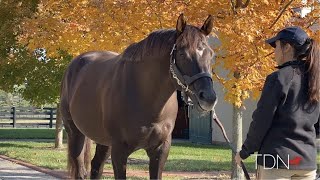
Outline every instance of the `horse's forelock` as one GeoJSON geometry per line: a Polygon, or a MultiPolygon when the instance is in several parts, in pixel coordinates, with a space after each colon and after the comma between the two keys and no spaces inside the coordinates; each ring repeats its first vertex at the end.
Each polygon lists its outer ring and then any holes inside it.
{"type": "Polygon", "coordinates": [[[183,33],[179,36],[177,40],[177,44],[181,47],[185,47],[189,48],[193,50],[195,50],[198,45],[199,42],[201,41],[205,42],[205,37],[201,32],[199,28],[192,26],[186,26],[186,27],[183,33]]]}

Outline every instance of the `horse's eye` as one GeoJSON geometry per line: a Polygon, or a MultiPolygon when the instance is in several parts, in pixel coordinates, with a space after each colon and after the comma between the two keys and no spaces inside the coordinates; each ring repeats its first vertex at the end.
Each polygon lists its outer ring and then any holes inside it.
{"type": "Polygon", "coordinates": [[[197,48],[197,50],[202,51],[204,50],[204,47],[200,46],[197,48]]]}
{"type": "Polygon", "coordinates": [[[178,54],[182,57],[186,56],[185,55],[185,53],[181,52],[178,54]]]}

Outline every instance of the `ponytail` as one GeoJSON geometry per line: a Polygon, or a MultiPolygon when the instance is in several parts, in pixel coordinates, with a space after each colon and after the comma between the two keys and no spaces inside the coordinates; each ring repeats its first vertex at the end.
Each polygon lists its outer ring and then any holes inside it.
{"type": "Polygon", "coordinates": [[[308,65],[309,83],[309,102],[319,102],[320,100],[320,46],[319,42],[314,41],[316,40],[311,39],[310,41],[310,45],[309,50],[306,61],[308,65]]]}
{"type": "Polygon", "coordinates": [[[309,99],[308,99],[310,103],[319,102],[320,100],[320,46],[319,42],[315,41],[314,39],[308,38],[303,45],[297,45],[284,40],[280,40],[281,46],[282,47],[287,43],[291,45],[295,50],[294,54],[294,58],[298,60],[306,59],[306,63],[308,67],[307,71],[308,73],[308,89],[309,99]]]}

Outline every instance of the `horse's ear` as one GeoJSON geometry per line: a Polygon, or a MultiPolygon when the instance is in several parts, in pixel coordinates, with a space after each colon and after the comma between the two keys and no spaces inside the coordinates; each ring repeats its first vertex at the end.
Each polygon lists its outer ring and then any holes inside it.
{"type": "Polygon", "coordinates": [[[209,15],[207,19],[205,21],[202,27],[201,26],[201,30],[206,36],[210,34],[213,28],[213,16],[211,15],[209,15]]]}
{"type": "Polygon", "coordinates": [[[178,18],[176,26],[176,30],[178,35],[180,35],[184,30],[186,26],[186,21],[184,20],[184,16],[182,12],[178,18]]]}

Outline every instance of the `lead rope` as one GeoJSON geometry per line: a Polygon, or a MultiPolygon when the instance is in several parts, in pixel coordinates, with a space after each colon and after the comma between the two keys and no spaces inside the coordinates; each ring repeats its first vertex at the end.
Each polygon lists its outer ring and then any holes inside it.
{"type": "MultiPolygon", "coordinates": [[[[227,136],[226,132],[221,122],[218,118],[216,114],[215,113],[214,111],[212,114],[212,118],[220,128],[226,141],[230,147],[233,153],[235,154],[237,153],[236,148],[235,150],[229,139],[227,136]]],[[[250,180],[250,177],[246,168],[243,162],[241,160],[241,167],[247,180],[250,180]]]]}

